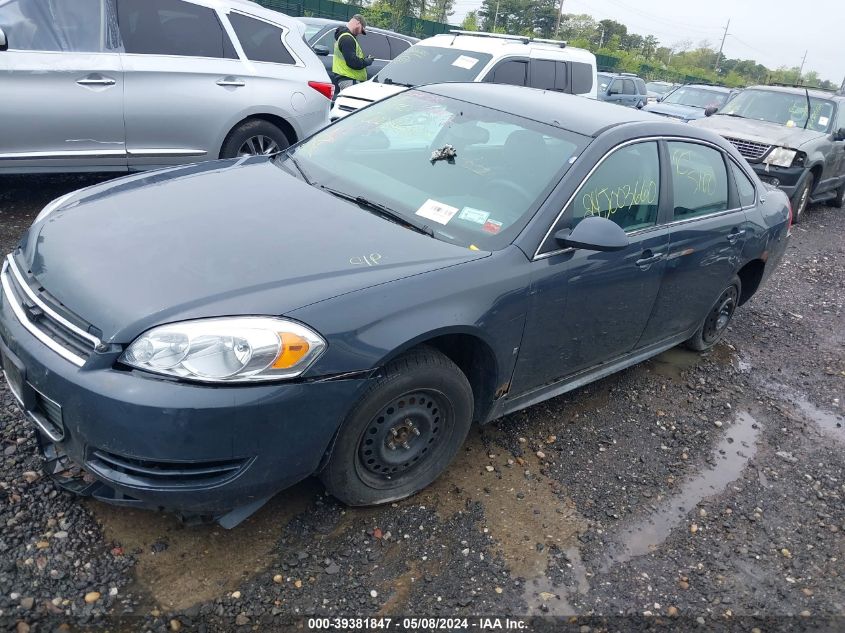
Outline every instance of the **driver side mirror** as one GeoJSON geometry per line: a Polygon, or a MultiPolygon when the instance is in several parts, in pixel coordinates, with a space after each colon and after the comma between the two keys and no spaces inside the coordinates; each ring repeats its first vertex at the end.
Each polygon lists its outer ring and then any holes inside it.
{"type": "Polygon", "coordinates": [[[321,45],[316,45],[311,48],[317,56],[329,56],[330,52],[327,46],[321,45]]]}
{"type": "Polygon", "coordinates": [[[617,224],[610,220],[599,216],[589,216],[580,221],[573,230],[563,229],[556,232],[554,237],[560,246],[572,248],[605,252],[622,250],[630,244],[626,233],[617,224]]]}
{"type": "Polygon", "coordinates": [[[8,43],[6,35],[3,29],[1,27],[0,29],[0,51],[4,51],[8,50],[8,43]]]}
{"type": "Polygon", "coordinates": [[[709,117],[716,113],[717,112],[719,108],[715,106],[711,106],[707,108],[704,110],[705,117],[709,117]]]}
{"type": "Polygon", "coordinates": [[[834,140],[837,141],[841,141],[845,140],[845,127],[843,127],[836,131],[834,135],[834,140]]]}

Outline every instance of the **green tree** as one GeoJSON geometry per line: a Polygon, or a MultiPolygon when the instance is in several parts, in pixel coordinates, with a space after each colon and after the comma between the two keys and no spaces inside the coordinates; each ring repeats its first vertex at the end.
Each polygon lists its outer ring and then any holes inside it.
{"type": "Polygon", "coordinates": [[[474,10],[467,13],[462,23],[461,28],[468,31],[479,31],[479,26],[478,11],[474,10]]]}

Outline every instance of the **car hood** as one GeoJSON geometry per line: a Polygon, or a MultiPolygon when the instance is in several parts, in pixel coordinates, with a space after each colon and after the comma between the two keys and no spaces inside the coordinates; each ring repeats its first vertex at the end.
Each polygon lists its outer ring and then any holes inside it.
{"type": "Polygon", "coordinates": [[[486,256],[485,252],[474,251],[425,236],[305,184],[271,159],[261,157],[199,164],[115,180],[80,192],[26,232],[17,258],[47,292],[77,316],[101,331],[103,340],[124,344],[153,325],[192,318],[232,315],[281,315],[301,307],[346,293],[486,256]]]}
{"type": "Polygon", "coordinates": [[[372,102],[380,100],[408,89],[404,86],[392,84],[385,84],[371,80],[355,84],[341,91],[338,97],[347,97],[372,102]]]}
{"type": "Polygon", "coordinates": [[[826,134],[815,131],[792,127],[792,128],[773,123],[751,119],[746,119],[716,114],[711,117],[696,121],[695,125],[707,128],[725,137],[738,138],[764,144],[790,148],[797,148],[815,139],[825,136],[826,134]]]}
{"type": "Polygon", "coordinates": [[[665,116],[686,120],[691,120],[704,117],[704,110],[700,108],[678,104],[671,104],[659,102],[658,103],[650,104],[644,107],[642,110],[665,116]]]}

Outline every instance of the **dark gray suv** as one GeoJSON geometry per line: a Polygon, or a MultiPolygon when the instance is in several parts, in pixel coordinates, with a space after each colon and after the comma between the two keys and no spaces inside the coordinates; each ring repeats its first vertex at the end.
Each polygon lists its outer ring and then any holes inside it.
{"type": "Polygon", "coordinates": [[[845,97],[822,91],[796,87],[772,86],[758,86],[744,90],[711,117],[693,123],[717,132],[733,143],[763,181],[778,186],[790,196],[793,208],[793,222],[798,223],[810,202],[827,202],[838,207],[845,205],[845,97]]]}

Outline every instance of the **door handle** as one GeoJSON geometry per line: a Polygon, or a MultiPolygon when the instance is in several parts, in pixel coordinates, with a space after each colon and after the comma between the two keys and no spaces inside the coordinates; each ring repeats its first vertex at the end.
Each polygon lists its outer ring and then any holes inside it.
{"type": "Polygon", "coordinates": [[[76,84],[84,86],[106,86],[115,85],[116,81],[112,78],[95,75],[90,75],[86,77],[77,81],[76,84]]]}
{"type": "Polygon", "coordinates": [[[652,264],[660,260],[664,257],[664,253],[653,253],[649,250],[643,251],[643,257],[639,259],[635,262],[638,267],[643,268],[647,268],[652,264]]]}
{"type": "Polygon", "coordinates": [[[233,77],[226,77],[219,80],[215,83],[219,86],[228,87],[243,87],[246,85],[244,81],[237,79],[233,77]]]}
{"type": "Polygon", "coordinates": [[[745,234],[745,230],[734,230],[728,234],[727,239],[729,243],[734,244],[745,234]]]}

